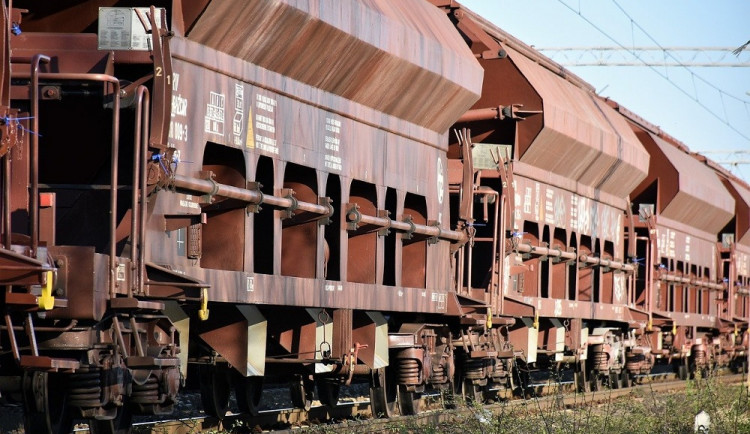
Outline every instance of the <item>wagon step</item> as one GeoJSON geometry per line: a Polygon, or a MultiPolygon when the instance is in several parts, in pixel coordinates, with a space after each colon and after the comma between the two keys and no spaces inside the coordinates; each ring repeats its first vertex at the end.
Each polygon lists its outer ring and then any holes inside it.
{"type": "Polygon", "coordinates": [[[151,368],[174,367],[179,366],[179,358],[162,358],[143,356],[130,356],[125,361],[127,366],[132,369],[143,368],[151,368]]]}
{"type": "Polygon", "coordinates": [[[20,359],[20,366],[23,368],[29,368],[35,370],[53,372],[58,372],[59,370],[66,371],[74,371],[80,367],[80,362],[74,359],[54,358],[43,356],[22,355],[20,359]]]}
{"type": "MultiPolygon", "coordinates": [[[[7,293],[5,300],[6,305],[11,305],[25,307],[39,306],[39,296],[28,293],[7,293]]],[[[68,300],[63,298],[55,297],[54,300],[54,308],[63,308],[68,307],[68,300]]]]}
{"type": "Polygon", "coordinates": [[[159,311],[164,309],[164,303],[156,301],[146,301],[128,297],[129,298],[117,298],[110,300],[110,304],[111,308],[116,309],[133,310],[137,309],[142,310],[150,310],[159,311]]]}

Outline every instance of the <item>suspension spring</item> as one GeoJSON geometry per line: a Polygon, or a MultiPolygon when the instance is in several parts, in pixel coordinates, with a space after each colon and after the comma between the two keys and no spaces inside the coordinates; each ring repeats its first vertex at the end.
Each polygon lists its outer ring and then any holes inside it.
{"type": "Polygon", "coordinates": [[[633,372],[640,371],[645,363],[646,359],[645,354],[628,354],[626,361],[626,370],[633,372]]]}
{"type": "Polygon", "coordinates": [[[76,407],[87,408],[98,407],[102,405],[102,398],[101,375],[99,369],[93,369],[87,372],[79,371],[70,375],[69,382],[69,405],[76,407]]]}
{"type": "Polygon", "coordinates": [[[138,404],[159,404],[163,401],[160,397],[158,379],[153,374],[141,385],[139,385],[134,382],[132,385],[131,402],[138,404]]]}
{"type": "Polygon", "coordinates": [[[465,355],[463,366],[464,370],[464,375],[466,379],[475,380],[482,379],[486,378],[486,374],[485,369],[488,363],[488,359],[478,358],[470,358],[469,355],[465,355]]]}
{"type": "Polygon", "coordinates": [[[397,363],[398,381],[399,384],[406,384],[417,385],[421,383],[420,378],[421,369],[420,364],[416,359],[406,358],[398,359],[397,363]]]}
{"type": "Polygon", "coordinates": [[[602,371],[607,371],[609,368],[608,360],[609,362],[609,354],[603,350],[603,345],[593,345],[592,348],[592,363],[595,370],[602,371]]]}
{"type": "Polygon", "coordinates": [[[664,334],[663,335],[663,348],[671,348],[673,343],[673,337],[672,333],[666,333],[664,334]]]}
{"type": "Polygon", "coordinates": [[[430,380],[431,383],[436,384],[443,384],[448,382],[448,378],[444,363],[443,364],[432,365],[432,374],[430,380]]]}
{"type": "Polygon", "coordinates": [[[692,351],[693,355],[693,361],[695,365],[699,367],[703,367],[707,364],[706,351],[701,349],[695,349],[692,351]]]}
{"type": "Polygon", "coordinates": [[[493,367],[491,376],[494,378],[502,378],[507,377],[508,373],[506,369],[505,363],[501,360],[494,360],[494,365],[493,367]]]}

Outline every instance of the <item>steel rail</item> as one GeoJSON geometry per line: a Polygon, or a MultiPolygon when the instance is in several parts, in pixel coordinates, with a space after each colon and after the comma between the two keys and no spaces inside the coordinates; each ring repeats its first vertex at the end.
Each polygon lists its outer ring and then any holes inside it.
{"type": "MultiPolygon", "coordinates": [[[[334,408],[316,404],[308,411],[300,409],[261,410],[257,416],[250,416],[239,414],[228,414],[222,421],[209,417],[195,417],[156,422],[137,423],[139,432],[166,433],[199,432],[213,432],[236,423],[261,427],[272,427],[272,432],[293,434],[299,431],[299,427],[318,421],[337,419],[347,419],[346,423],[326,425],[325,432],[378,432],[384,430],[395,419],[362,419],[372,417],[370,402],[366,400],[343,400],[334,408]],[[278,429],[285,425],[287,429],[278,429]]],[[[554,407],[580,407],[594,405],[616,399],[629,397],[638,391],[645,391],[649,393],[663,393],[686,389],[687,381],[674,380],[675,373],[666,373],[643,378],[643,383],[632,387],[591,392],[569,392],[573,388],[571,383],[556,383],[551,381],[536,386],[543,390],[538,398],[518,398],[482,406],[491,412],[499,414],[510,406],[524,406],[535,400],[536,410],[541,411],[554,407]]],[[[476,408],[462,407],[443,411],[441,403],[437,401],[429,409],[434,411],[424,411],[414,416],[405,416],[417,425],[434,426],[446,421],[455,421],[460,416],[468,416],[476,412],[476,408]]],[[[718,381],[723,384],[741,383],[744,379],[741,374],[717,376],[718,381]]],[[[506,391],[505,398],[510,397],[510,391],[506,391]]]]}

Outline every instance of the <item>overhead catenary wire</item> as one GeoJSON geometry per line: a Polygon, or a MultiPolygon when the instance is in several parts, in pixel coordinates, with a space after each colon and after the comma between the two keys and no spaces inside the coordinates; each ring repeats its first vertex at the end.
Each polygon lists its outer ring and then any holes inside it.
{"type": "MultiPolygon", "coordinates": [[[[750,102],[724,91],[720,88],[699,75],[679,59],[669,50],[663,46],[640,25],[632,17],[616,0],[611,0],[631,22],[631,29],[635,26],[645,35],[664,53],[665,57],[671,58],[676,64],[690,73],[693,79],[697,78],[705,84],[718,92],[722,99],[725,95],[742,103],[747,107],[750,103],[750,102]]],[[[633,44],[635,40],[633,35],[633,44]]],[[[635,33],[631,30],[633,34],[635,33]]]]}
{"type": "MultiPolygon", "coordinates": [[[[741,131],[726,118],[723,118],[708,106],[698,97],[697,93],[692,95],[686,90],[673,80],[666,73],[662,73],[659,69],[645,61],[635,52],[616,39],[586,16],[581,11],[579,6],[578,10],[562,0],[557,1],[577,15],[605,37],[621,48],[631,53],[635,58],[667,81],[684,95],[691,99],[713,117],[725,125],[741,137],[750,142],[750,137],[741,131]]],[[[692,73],[693,77],[702,81],[722,94],[725,94],[743,103],[747,109],[750,102],[743,100],[725,92],[693,72],[685,66],[682,66],[692,73]]],[[[617,6],[631,20],[631,24],[635,25],[645,33],[656,43],[656,41],[641,28],[620,6],[613,0],[617,6]]],[[[634,32],[632,25],[630,33],[634,32]]]]}

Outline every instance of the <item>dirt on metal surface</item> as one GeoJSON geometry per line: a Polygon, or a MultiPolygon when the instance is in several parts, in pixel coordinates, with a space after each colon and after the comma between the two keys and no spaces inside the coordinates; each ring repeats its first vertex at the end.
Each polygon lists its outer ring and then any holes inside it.
{"type": "Polygon", "coordinates": [[[735,236],[735,242],[750,247],[750,191],[745,184],[740,183],[735,180],[725,179],[723,181],[728,190],[732,195],[735,201],[735,223],[736,227],[735,236]]]}
{"type": "MultiPolygon", "coordinates": [[[[647,175],[649,156],[625,121],[589,88],[578,80],[570,80],[568,72],[544,59],[539,53],[469,11],[464,11],[467,15],[481,24],[483,29],[496,40],[502,41],[502,47],[507,57],[500,59],[479,59],[487,76],[481,99],[474,105],[474,109],[523,104],[519,110],[525,119],[517,124],[518,146],[515,157],[520,161],[540,169],[540,173],[551,172],[616,196],[625,196],[647,175]]],[[[474,142],[486,140],[491,143],[498,143],[499,132],[492,130],[499,122],[481,123],[474,135],[474,142]]]]}
{"type": "Polygon", "coordinates": [[[315,2],[247,2],[246,1],[212,1],[187,36],[192,40],[302,82],[437,131],[445,131],[459,115],[467,109],[481,89],[482,73],[468,49],[442,13],[426,2],[399,3],[380,0],[367,2],[337,2],[319,5],[315,2]],[[354,25],[361,22],[378,22],[377,26],[354,25]],[[445,87],[446,91],[434,92],[437,87],[445,87]],[[412,102],[417,100],[422,102],[417,108],[412,102]],[[243,28],[241,33],[232,22],[243,28]],[[217,27],[215,23],[228,23],[217,27]]]}
{"type": "Polygon", "coordinates": [[[648,177],[630,195],[634,198],[658,179],[659,193],[658,207],[660,215],[712,234],[718,233],[732,217],[734,210],[734,200],[713,171],[687,153],[653,133],[640,130],[637,134],[652,156],[648,177]]]}

